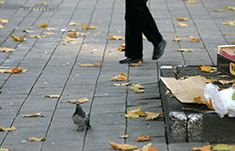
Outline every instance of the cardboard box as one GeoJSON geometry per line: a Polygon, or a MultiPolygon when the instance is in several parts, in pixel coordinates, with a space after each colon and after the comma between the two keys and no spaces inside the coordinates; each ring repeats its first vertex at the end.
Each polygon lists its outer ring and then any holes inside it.
{"type": "Polygon", "coordinates": [[[218,47],[217,62],[217,66],[218,70],[235,78],[235,45],[221,45],[219,46],[218,47]]]}

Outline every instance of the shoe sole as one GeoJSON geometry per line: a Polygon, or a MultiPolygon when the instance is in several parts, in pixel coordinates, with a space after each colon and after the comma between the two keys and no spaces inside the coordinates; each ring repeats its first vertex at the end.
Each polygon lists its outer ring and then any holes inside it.
{"type": "Polygon", "coordinates": [[[142,61],[143,63],[143,59],[134,59],[136,60],[132,60],[127,62],[121,62],[119,61],[120,64],[124,64],[133,63],[139,63],[139,61],[142,61]]]}
{"type": "Polygon", "coordinates": [[[161,51],[161,53],[157,56],[159,57],[154,57],[153,55],[152,60],[157,60],[158,59],[163,55],[165,47],[166,47],[167,42],[164,40],[163,41],[163,51],[161,51]]]}

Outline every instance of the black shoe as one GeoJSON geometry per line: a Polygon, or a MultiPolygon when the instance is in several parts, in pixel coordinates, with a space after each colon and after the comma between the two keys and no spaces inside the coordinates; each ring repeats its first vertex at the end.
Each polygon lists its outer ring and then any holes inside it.
{"type": "Polygon", "coordinates": [[[162,42],[159,43],[158,46],[154,47],[154,49],[152,59],[155,60],[159,59],[163,54],[164,52],[164,50],[166,46],[167,43],[163,38],[162,42]]]}
{"type": "Polygon", "coordinates": [[[134,59],[126,57],[124,58],[119,60],[119,63],[123,64],[126,63],[138,63],[139,61],[143,61],[143,59],[142,58],[136,59],[134,59]]]}

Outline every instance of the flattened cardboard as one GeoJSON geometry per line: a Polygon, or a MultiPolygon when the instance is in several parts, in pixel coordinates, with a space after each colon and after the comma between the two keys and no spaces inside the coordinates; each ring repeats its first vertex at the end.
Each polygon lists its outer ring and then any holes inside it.
{"type": "Polygon", "coordinates": [[[174,78],[162,77],[160,77],[160,78],[165,85],[174,95],[181,103],[197,103],[199,102],[195,102],[194,97],[201,97],[202,102],[206,102],[206,100],[204,96],[204,90],[206,83],[205,78],[201,77],[190,77],[184,80],[178,80],[174,78]]]}

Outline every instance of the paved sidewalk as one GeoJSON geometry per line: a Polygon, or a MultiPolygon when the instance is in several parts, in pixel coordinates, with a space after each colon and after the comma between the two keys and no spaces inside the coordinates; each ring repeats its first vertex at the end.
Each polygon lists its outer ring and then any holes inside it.
{"type": "Polygon", "coordinates": [[[152,147],[157,146],[159,151],[189,151],[194,147],[206,145],[210,143],[196,143],[168,144],[166,139],[164,118],[147,122],[143,116],[137,119],[126,119],[124,115],[127,111],[141,107],[142,111],[163,113],[158,81],[159,67],[167,65],[216,65],[216,50],[218,45],[230,44],[234,40],[235,26],[223,25],[223,22],[235,20],[234,11],[214,12],[217,8],[225,11],[224,7],[234,5],[234,0],[199,0],[199,3],[191,4],[181,0],[149,0],[148,4],[161,32],[168,43],[164,55],[157,62],[152,60],[152,45],[144,39],[144,63],[137,67],[131,67],[125,64],[119,64],[118,60],[124,56],[124,52],[117,50],[124,40],[111,40],[107,36],[124,36],[124,10],[125,6],[123,0],[47,0],[49,5],[39,4],[40,0],[4,0],[6,4],[0,4],[0,19],[10,19],[9,23],[0,23],[4,27],[0,31],[0,48],[5,47],[15,48],[14,52],[0,52],[0,68],[6,68],[17,67],[23,69],[28,68],[27,72],[18,74],[2,73],[0,75],[0,117],[0,125],[7,128],[16,127],[18,131],[8,132],[0,132],[0,148],[16,149],[16,151],[50,151],[55,150],[88,151],[95,150],[100,151],[113,150],[109,144],[110,141],[121,144],[125,143],[135,145],[140,149],[148,143],[152,143],[152,147]],[[91,129],[86,132],[79,132],[71,117],[75,109],[75,104],[61,103],[69,100],[86,97],[90,100],[82,105],[82,109],[91,114],[91,129]],[[125,86],[115,87],[110,79],[121,73],[126,73],[130,83],[137,83],[146,87],[145,92],[138,94],[125,86]],[[68,43],[63,41],[68,34],[64,29],[76,29],[80,32],[88,34],[84,36],[79,36],[76,43],[68,43]],[[85,23],[90,26],[99,26],[95,29],[81,30],[82,26],[69,26],[69,22],[85,23]],[[188,27],[179,27],[177,22],[172,19],[189,17],[188,27]],[[135,142],[135,137],[143,135],[153,136],[153,140],[146,142],[135,142]],[[37,25],[46,23],[57,29],[53,31],[47,31],[37,25]],[[46,117],[24,118],[21,115],[38,113],[39,112],[46,117]],[[88,64],[102,62],[104,66],[92,67],[82,67],[78,64],[88,64]],[[30,35],[44,35],[45,32],[53,32],[55,35],[49,35],[45,38],[31,38],[30,35]],[[45,142],[27,142],[30,137],[46,138],[45,142]],[[26,41],[22,42],[12,41],[11,36],[26,37],[26,41]],[[201,43],[193,43],[188,40],[189,36],[194,36],[200,39],[201,43]],[[192,52],[177,52],[178,48],[188,48],[195,50],[192,52]],[[44,95],[60,95],[60,98],[45,98],[44,95]],[[26,29],[38,30],[34,33],[21,32],[26,29]],[[177,43],[172,41],[176,37],[182,38],[181,42],[177,43]],[[129,135],[129,139],[119,139],[120,135],[129,135]]]}

